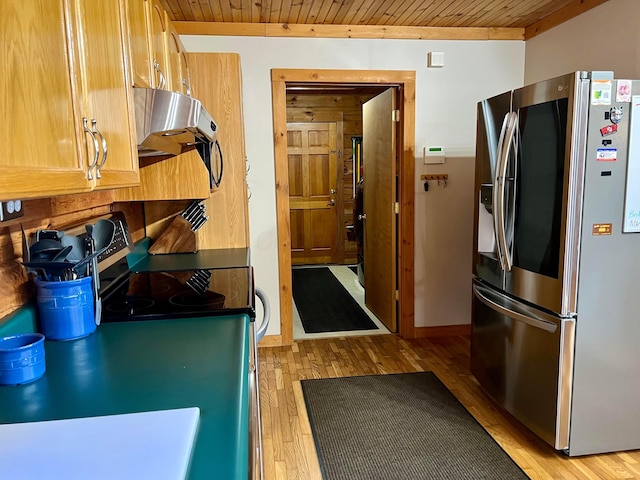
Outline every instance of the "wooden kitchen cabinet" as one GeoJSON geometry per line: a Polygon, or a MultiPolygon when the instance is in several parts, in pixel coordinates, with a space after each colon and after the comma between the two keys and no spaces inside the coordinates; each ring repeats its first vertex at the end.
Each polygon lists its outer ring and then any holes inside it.
{"type": "Polygon", "coordinates": [[[197,233],[199,248],[229,248],[249,246],[248,200],[246,173],[247,168],[244,129],[241,62],[240,55],[233,53],[187,53],[191,75],[193,96],[201,101],[218,126],[218,138],[224,157],[224,171],[221,184],[205,202],[206,209],[211,218],[197,233]]]}
{"type": "Polygon", "coordinates": [[[150,37],[150,49],[153,74],[153,88],[159,88],[167,90],[171,90],[169,80],[169,71],[166,53],[166,44],[165,37],[167,29],[167,21],[164,9],[159,0],[147,0],[149,3],[149,18],[148,25],[150,37]]]}
{"type": "Polygon", "coordinates": [[[138,182],[137,159],[132,131],[132,112],[125,74],[127,66],[124,62],[122,10],[120,2],[49,1],[44,4],[7,0],[0,3],[0,35],[3,47],[1,84],[3,101],[0,124],[5,135],[0,145],[0,200],[49,196],[134,184],[138,182]],[[108,153],[105,163],[104,150],[105,143],[108,153]]]}
{"type": "Polygon", "coordinates": [[[130,55],[131,59],[130,82],[134,87],[150,88],[155,86],[155,82],[153,64],[150,52],[150,31],[148,23],[149,15],[149,4],[148,0],[127,0],[127,14],[129,30],[130,55]]]}
{"type": "Polygon", "coordinates": [[[127,0],[127,16],[129,27],[130,56],[132,65],[130,82],[134,87],[160,88],[185,94],[189,94],[189,75],[184,50],[178,34],[162,6],[158,1],[148,0],[127,0]]]}
{"type": "Polygon", "coordinates": [[[173,91],[188,95],[191,93],[190,81],[186,55],[185,51],[178,34],[173,25],[167,18],[166,45],[166,49],[169,72],[169,89],[173,91]]]}
{"type": "Polygon", "coordinates": [[[86,177],[86,146],[82,127],[78,80],[74,74],[69,53],[71,38],[67,25],[68,13],[65,0],[47,1],[45,10],[40,2],[24,2],[17,0],[3,0],[0,4],[0,35],[2,72],[0,76],[0,95],[2,99],[0,126],[3,136],[0,146],[0,200],[89,191],[94,186],[86,177]]]}
{"type": "MultiPolygon", "coordinates": [[[[90,122],[101,151],[95,168],[87,173],[94,179],[96,189],[103,189],[139,184],[137,146],[134,115],[133,94],[129,85],[128,64],[125,47],[128,43],[125,38],[126,29],[124,0],[104,2],[88,2],[81,0],[76,0],[75,5],[77,9],[76,19],[80,72],[82,80],[82,116],[90,122]]],[[[90,155],[95,153],[90,144],[89,149],[90,155]]]]}

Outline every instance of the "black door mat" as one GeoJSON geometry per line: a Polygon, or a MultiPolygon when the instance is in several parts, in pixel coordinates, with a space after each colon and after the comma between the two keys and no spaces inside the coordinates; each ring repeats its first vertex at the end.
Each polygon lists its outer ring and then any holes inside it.
{"type": "Polygon", "coordinates": [[[378,328],[374,323],[327,267],[297,269],[292,270],[293,288],[293,297],[306,333],[320,333],[342,331],[365,330],[374,330],[378,328]]]}
{"type": "Polygon", "coordinates": [[[324,480],[461,479],[527,479],[528,477],[448,390],[432,372],[306,380],[301,381],[305,401],[324,480]]]}

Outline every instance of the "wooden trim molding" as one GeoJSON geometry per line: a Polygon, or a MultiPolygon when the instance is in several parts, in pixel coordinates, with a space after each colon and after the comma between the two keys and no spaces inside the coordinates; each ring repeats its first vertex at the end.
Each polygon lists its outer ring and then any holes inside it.
{"type": "Polygon", "coordinates": [[[177,21],[172,23],[180,35],[250,36],[273,37],[290,37],[379,39],[452,40],[525,40],[525,28],[470,27],[425,27],[403,26],[351,25],[299,24],[257,23],[215,22],[190,21],[177,21]]]}
{"type": "Polygon", "coordinates": [[[525,28],[524,40],[528,40],[585,12],[608,1],[609,0],[573,0],[572,2],[556,12],[525,28]]]}
{"type": "MultiPolygon", "coordinates": [[[[270,335],[262,338],[258,344],[258,348],[267,347],[273,347],[286,345],[283,342],[282,335],[270,335]]],[[[286,343],[287,345],[292,343],[292,340],[286,343]]]]}
{"type": "Polygon", "coordinates": [[[281,339],[283,346],[293,342],[293,330],[290,237],[291,233],[289,209],[288,163],[287,152],[286,83],[337,84],[385,85],[399,87],[403,100],[401,107],[403,121],[402,136],[403,149],[398,168],[399,181],[398,196],[400,207],[398,231],[398,277],[399,300],[398,333],[405,338],[414,338],[414,225],[415,161],[415,95],[416,73],[412,71],[275,69],[271,70],[272,90],[277,220],[281,319],[281,339]]]}
{"type": "Polygon", "coordinates": [[[446,336],[469,336],[471,333],[471,324],[462,324],[460,325],[436,326],[415,327],[415,338],[441,337],[446,336]]]}

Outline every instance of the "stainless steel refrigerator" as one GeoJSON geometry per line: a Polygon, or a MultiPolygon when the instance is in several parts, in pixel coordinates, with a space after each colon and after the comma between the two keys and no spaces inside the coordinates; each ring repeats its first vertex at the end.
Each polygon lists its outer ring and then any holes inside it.
{"type": "Polygon", "coordinates": [[[476,160],[471,371],[485,391],[517,419],[555,448],[572,455],[640,449],[640,81],[614,79],[611,72],[578,72],[504,93],[479,103],[476,160]]]}

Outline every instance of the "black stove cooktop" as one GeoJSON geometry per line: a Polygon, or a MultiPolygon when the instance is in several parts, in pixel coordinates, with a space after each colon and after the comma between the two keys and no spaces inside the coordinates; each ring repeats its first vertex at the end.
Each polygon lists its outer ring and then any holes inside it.
{"type": "Polygon", "coordinates": [[[131,273],[110,286],[103,296],[102,322],[113,322],[223,315],[243,313],[255,318],[255,299],[252,268],[247,266],[233,268],[188,270],[161,272],[147,272],[131,273]]]}

